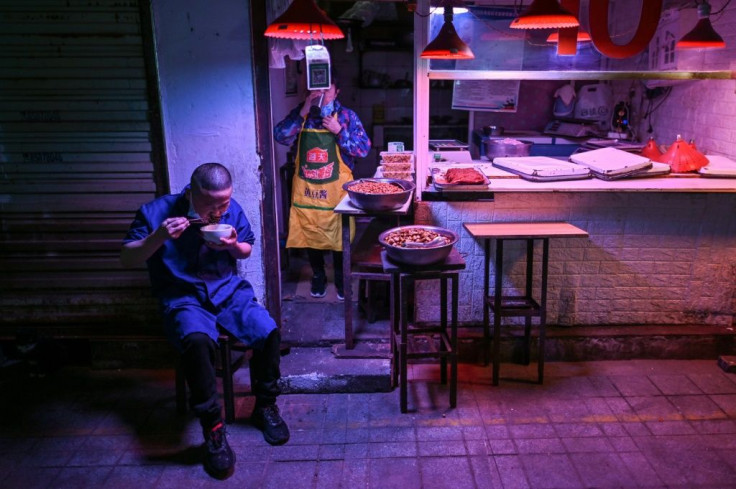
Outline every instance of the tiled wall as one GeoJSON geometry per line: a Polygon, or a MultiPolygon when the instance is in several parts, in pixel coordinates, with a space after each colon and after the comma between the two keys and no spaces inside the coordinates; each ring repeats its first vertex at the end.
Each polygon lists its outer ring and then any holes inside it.
{"type": "MultiPolygon", "coordinates": [[[[551,239],[548,294],[548,324],[569,325],[675,325],[698,324],[733,326],[736,309],[736,194],[634,193],[498,193],[494,202],[445,203],[421,202],[416,209],[417,223],[443,226],[453,230],[461,236],[459,250],[468,263],[460,281],[460,322],[465,323],[481,323],[483,315],[483,245],[472,238],[463,227],[463,222],[524,221],[567,221],[587,231],[591,237],[551,239]]],[[[524,286],[525,252],[523,242],[510,242],[504,248],[504,294],[519,294],[524,286]]],[[[438,291],[417,294],[417,315],[420,320],[431,321],[439,317],[438,291]]],[[[428,282],[418,285],[419,290],[437,288],[436,284],[428,282]]],[[[536,246],[536,264],[541,263],[541,243],[536,246]]],[[[538,295],[539,280],[537,275],[534,285],[538,295]]],[[[491,262],[491,285],[495,270],[491,262]]]]}
{"type": "MultiPolygon", "coordinates": [[[[663,83],[659,81],[648,81],[647,86],[657,85],[671,88],[669,95],[662,95],[653,100],[654,110],[650,118],[645,118],[648,101],[641,98],[645,91],[642,83],[616,82],[613,87],[618,94],[617,100],[624,100],[630,88],[634,88],[637,93],[632,106],[634,120],[638,120],[637,133],[642,141],[647,141],[651,135],[660,145],[671,145],[679,134],[686,140],[694,139],[698,149],[706,153],[718,153],[736,159],[736,80],[701,80],[695,81],[663,83]]],[[[736,3],[711,1],[713,14],[726,7],[720,14],[711,16],[712,25],[726,43],[726,49],[708,50],[681,50],[675,52],[677,69],[705,71],[718,70],[736,70],[736,3]]],[[[692,2],[687,2],[688,8],[679,10],[682,19],[680,23],[683,34],[693,27],[696,20],[692,2]]],[[[667,1],[664,6],[679,6],[684,2],[667,1]]],[[[639,0],[628,0],[634,9],[638,9],[639,0]]]]}
{"type": "MultiPolygon", "coordinates": [[[[725,155],[736,160],[736,80],[703,80],[673,86],[670,95],[652,115],[651,124],[653,131],[651,135],[659,145],[669,145],[676,140],[677,135],[681,135],[685,140],[694,140],[698,149],[706,153],[715,153],[725,155]]],[[[643,136],[648,135],[648,121],[643,121],[640,131],[643,136]]],[[[731,56],[736,60],[736,50],[731,56]]],[[[736,45],[736,38],[732,42],[736,45]]],[[[735,65],[730,69],[736,69],[735,65]]]]}

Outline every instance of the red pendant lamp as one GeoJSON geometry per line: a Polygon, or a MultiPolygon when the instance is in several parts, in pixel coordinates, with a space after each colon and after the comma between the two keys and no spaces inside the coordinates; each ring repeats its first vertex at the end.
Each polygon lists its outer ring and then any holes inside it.
{"type": "Polygon", "coordinates": [[[660,161],[667,163],[671,166],[672,173],[684,173],[696,171],[708,164],[708,159],[701,153],[692,147],[678,135],[676,140],[662,156],[660,161]]]}
{"type": "Polygon", "coordinates": [[[534,0],[528,9],[510,23],[510,27],[516,29],[539,29],[560,28],[579,27],[579,22],[577,17],[567,10],[562,7],[556,0],[534,0]]]}
{"type": "Polygon", "coordinates": [[[284,13],[268,26],[264,34],[267,37],[285,39],[308,40],[315,38],[330,40],[343,39],[344,35],[340,28],[317,6],[314,0],[294,0],[284,13]]]}
{"type": "Polygon", "coordinates": [[[472,51],[469,47],[458,35],[452,21],[453,17],[453,6],[444,6],[444,23],[435,39],[430,42],[421,53],[420,57],[426,59],[474,59],[474,55],[472,51]]]}
{"type": "MultiPolygon", "coordinates": [[[[588,42],[592,41],[590,34],[586,31],[580,28],[579,28],[577,32],[577,37],[576,42],[588,42]]],[[[554,31],[548,36],[546,41],[550,43],[559,43],[559,31],[554,31]]]]}
{"type": "Polygon", "coordinates": [[[699,19],[695,27],[678,41],[675,46],[676,49],[719,49],[727,47],[724,40],[714,29],[710,21],[711,6],[706,0],[697,7],[699,19]]]}

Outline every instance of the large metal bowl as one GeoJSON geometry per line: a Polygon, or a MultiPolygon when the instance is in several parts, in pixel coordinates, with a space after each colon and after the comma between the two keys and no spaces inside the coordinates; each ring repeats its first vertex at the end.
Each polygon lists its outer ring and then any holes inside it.
{"type": "Polygon", "coordinates": [[[364,178],[347,182],[343,185],[343,189],[347,191],[350,200],[353,205],[361,209],[368,211],[385,211],[394,210],[402,207],[406,202],[415,188],[415,184],[410,181],[397,179],[383,178],[364,178]],[[373,194],[358,192],[351,190],[352,186],[361,182],[371,182],[388,183],[398,185],[404,190],[400,192],[388,194],[373,194]]]}
{"type": "Polygon", "coordinates": [[[415,266],[428,265],[444,261],[450,253],[453,247],[457,242],[459,237],[456,233],[448,229],[433,226],[417,225],[408,225],[390,229],[380,234],[378,239],[380,244],[384,247],[389,258],[396,262],[415,266]],[[392,245],[386,242],[387,236],[395,232],[410,229],[418,229],[431,231],[449,238],[449,242],[443,245],[423,248],[419,247],[402,247],[392,245]]]}

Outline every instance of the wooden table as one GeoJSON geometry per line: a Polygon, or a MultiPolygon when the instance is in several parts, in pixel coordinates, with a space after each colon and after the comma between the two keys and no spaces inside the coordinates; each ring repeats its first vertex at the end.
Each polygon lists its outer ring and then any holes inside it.
{"type": "Polygon", "coordinates": [[[350,217],[375,216],[384,216],[395,217],[397,227],[400,223],[400,217],[407,215],[410,211],[413,200],[413,192],[411,192],[405,204],[396,210],[386,211],[367,211],[354,206],[346,194],[342,201],[335,207],[334,212],[342,215],[343,274],[344,278],[344,300],[345,310],[344,314],[345,326],[345,349],[354,349],[354,339],[352,305],[352,278],[356,277],[368,280],[377,279],[388,280],[388,276],[382,272],[380,260],[376,263],[381,272],[352,272],[351,247],[349,221],[350,217]]]}
{"type": "Polygon", "coordinates": [[[512,222],[510,223],[464,223],[464,226],[473,237],[484,240],[484,298],[483,337],[484,341],[485,363],[488,364],[488,357],[490,349],[489,312],[494,312],[492,384],[498,386],[499,376],[499,362],[501,317],[525,317],[525,361],[528,362],[529,354],[531,317],[539,317],[538,374],[538,383],[543,383],[544,350],[549,250],[549,238],[589,237],[587,232],[573,225],[563,222],[512,222]],[[502,295],[503,244],[508,240],[525,240],[527,245],[525,294],[521,295],[502,295]],[[540,299],[538,303],[533,297],[532,283],[533,275],[533,248],[535,240],[541,240],[543,244],[540,299]],[[490,294],[489,286],[490,264],[490,243],[494,238],[497,242],[495,261],[495,282],[493,295],[490,294]]]}

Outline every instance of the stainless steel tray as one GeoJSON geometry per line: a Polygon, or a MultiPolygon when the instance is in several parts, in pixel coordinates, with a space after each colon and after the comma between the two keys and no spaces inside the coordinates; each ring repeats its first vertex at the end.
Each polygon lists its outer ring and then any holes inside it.
{"type": "Polygon", "coordinates": [[[477,167],[462,166],[454,168],[469,168],[475,170],[483,179],[483,183],[475,184],[454,184],[448,183],[444,180],[444,176],[447,170],[452,168],[431,168],[433,186],[439,191],[487,191],[490,184],[490,181],[486,175],[477,167]]]}

